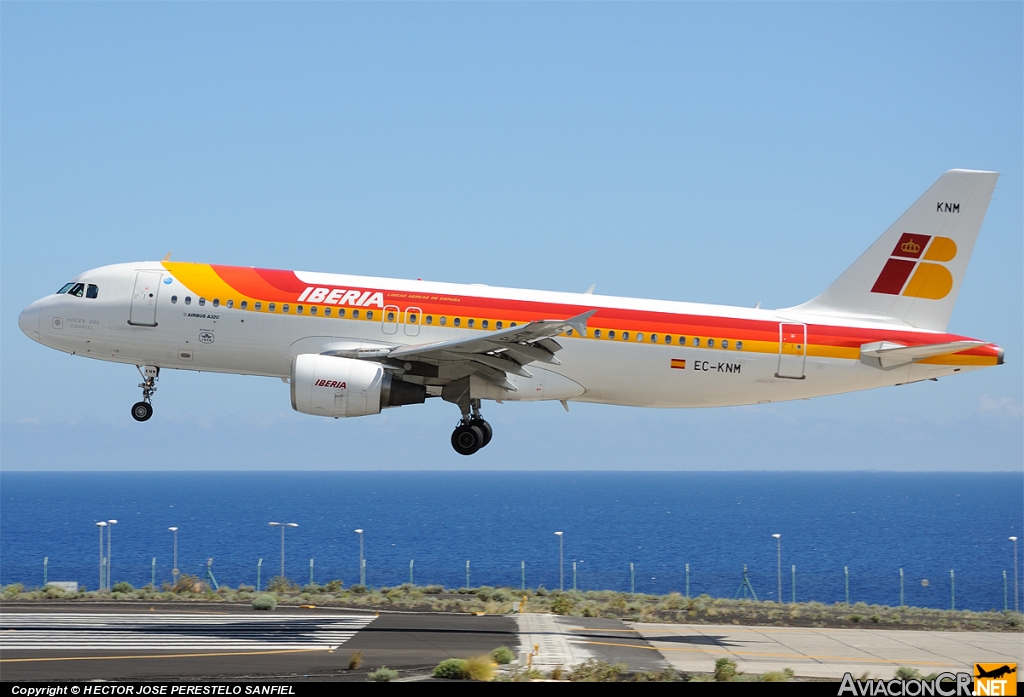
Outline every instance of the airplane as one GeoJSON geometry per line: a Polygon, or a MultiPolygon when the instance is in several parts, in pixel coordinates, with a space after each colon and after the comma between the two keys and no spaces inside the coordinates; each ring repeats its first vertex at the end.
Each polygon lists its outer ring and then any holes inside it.
{"type": "Polygon", "coordinates": [[[1003,350],[994,344],[945,331],[998,177],[997,172],[952,170],[945,173],[826,290],[802,305],[775,310],[605,296],[587,293],[556,292],[170,261],[113,264],[81,273],[54,293],[30,304],[19,316],[19,328],[34,341],[70,354],[135,365],[142,376],[142,399],[131,407],[131,416],[141,423],[153,416],[152,399],[162,369],[193,370],[276,377],[289,384],[292,408],[301,413],[336,418],[364,416],[438,397],[459,407],[461,415],[450,442],[459,455],[471,455],[490,442],[494,431],[481,414],[481,402],[559,400],[567,410],[569,401],[648,407],[707,407],[772,403],[935,379],[1003,363],[1003,350]]]}

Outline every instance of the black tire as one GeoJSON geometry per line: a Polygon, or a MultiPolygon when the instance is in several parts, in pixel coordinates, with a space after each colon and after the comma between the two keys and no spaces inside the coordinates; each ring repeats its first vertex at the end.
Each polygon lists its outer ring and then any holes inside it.
{"type": "Polygon", "coordinates": [[[480,447],[482,448],[487,446],[491,440],[493,435],[493,430],[490,424],[483,419],[473,419],[469,424],[479,428],[483,435],[483,441],[480,447]]]}
{"type": "Polygon", "coordinates": [[[136,402],[131,409],[131,414],[134,419],[139,422],[144,422],[150,419],[153,413],[153,408],[148,402],[136,402]]]}
{"type": "Polygon", "coordinates": [[[478,427],[474,425],[463,424],[456,428],[451,437],[451,443],[456,452],[462,455],[471,455],[478,451],[482,446],[484,439],[483,431],[478,427]]]}

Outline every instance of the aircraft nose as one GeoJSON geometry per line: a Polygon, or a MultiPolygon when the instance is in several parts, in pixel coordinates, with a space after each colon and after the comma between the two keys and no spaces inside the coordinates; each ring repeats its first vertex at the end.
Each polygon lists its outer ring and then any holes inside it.
{"type": "Polygon", "coordinates": [[[23,310],[20,314],[18,322],[20,329],[31,339],[38,341],[39,321],[40,311],[37,303],[33,303],[23,310]]]}

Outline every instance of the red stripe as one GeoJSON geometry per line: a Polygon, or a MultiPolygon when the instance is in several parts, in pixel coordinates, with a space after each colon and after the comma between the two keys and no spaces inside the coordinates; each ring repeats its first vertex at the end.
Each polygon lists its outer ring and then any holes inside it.
{"type": "Polygon", "coordinates": [[[915,267],[917,262],[898,259],[889,259],[886,263],[871,291],[875,293],[898,295],[915,267]]]}

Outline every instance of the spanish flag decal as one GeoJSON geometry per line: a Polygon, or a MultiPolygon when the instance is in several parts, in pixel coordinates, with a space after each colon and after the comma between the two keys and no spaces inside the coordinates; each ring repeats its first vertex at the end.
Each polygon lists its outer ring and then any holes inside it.
{"type": "Polygon", "coordinates": [[[672,359],[670,364],[671,368],[676,369],[686,369],[686,361],[683,359],[672,359]]]}

